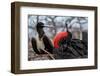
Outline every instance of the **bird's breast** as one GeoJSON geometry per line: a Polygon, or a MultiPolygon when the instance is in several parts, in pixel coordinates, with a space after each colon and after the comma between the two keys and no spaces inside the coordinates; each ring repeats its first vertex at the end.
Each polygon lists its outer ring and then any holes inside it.
{"type": "Polygon", "coordinates": [[[44,47],[43,39],[39,39],[39,37],[36,38],[37,46],[37,48],[40,52],[40,49],[44,50],[45,46],[44,47]]]}

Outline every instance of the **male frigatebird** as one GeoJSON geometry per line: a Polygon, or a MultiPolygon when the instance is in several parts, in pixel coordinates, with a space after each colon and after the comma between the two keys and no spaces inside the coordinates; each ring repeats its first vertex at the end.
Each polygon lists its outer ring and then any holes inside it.
{"type": "Polygon", "coordinates": [[[71,31],[69,31],[67,22],[65,25],[66,27],[66,31],[60,32],[57,34],[56,35],[53,40],[54,44],[53,54],[55,54],[55,58],[58,59],[68,59],[79,58],[83,58],[87,57],[87,43],[82,40],[76,39],[72,39],[72,35],[71,31]]]}

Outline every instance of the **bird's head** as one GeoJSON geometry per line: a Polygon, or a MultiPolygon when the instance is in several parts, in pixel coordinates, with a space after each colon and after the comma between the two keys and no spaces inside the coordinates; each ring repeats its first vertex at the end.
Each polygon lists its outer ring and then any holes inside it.
{"type": "Polygon", "coordinates": [[[40,22],[39,22],[38,22],[36,26],[37,29],[43,29],[44,26],[45,28],[44,23],[40,22]]]}
{"type": "Polygon", "coordinates": [[[42,22],[38,22],[36,26],[37,29],[43,29],[44,27],[49,28],[55,28],[53,27],[44,25],[44,23],[42,22]]]}
{"type": "Polygon", "coordinates": [[[45,26],[43,22],[38,22],[36,26],[36,29],[40,37],[42,37],[45,33],[43,29],[44,27],[48,28],[52,28],[54,27],[46,26],[45,26]]]}

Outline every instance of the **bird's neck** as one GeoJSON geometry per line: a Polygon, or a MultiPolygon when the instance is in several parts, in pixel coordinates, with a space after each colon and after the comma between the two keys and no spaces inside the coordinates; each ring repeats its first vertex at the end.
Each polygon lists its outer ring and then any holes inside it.
{"type": "Polygon", "coordinates": [[[42,40],[45,34],[41,35],[39,35],[39,39],[42,40]]]}
{"type": "Polygon", "coordinates": [[[38,33],[38,34],[40,41],[43,37],[45,33],[43,30],[39,30],[38,33]]]}

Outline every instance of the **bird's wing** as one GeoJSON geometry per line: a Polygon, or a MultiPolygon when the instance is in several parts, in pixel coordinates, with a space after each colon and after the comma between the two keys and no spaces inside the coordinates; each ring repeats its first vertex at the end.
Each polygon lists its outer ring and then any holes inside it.
{"type": "Polygon", "coordinates": [[[45,35],[44,34],[43,40],[45,47],[46,50],[51,53],[53,52],[53,45],[50,39],[45,35]]]}
{"type": "Polygon", "coordinates": [[[35,53],[40,54],[39,50],[37,48],[37,43],[35,38],[32,38],[31,40],[33,51],[34,49],[35,53]]]}

